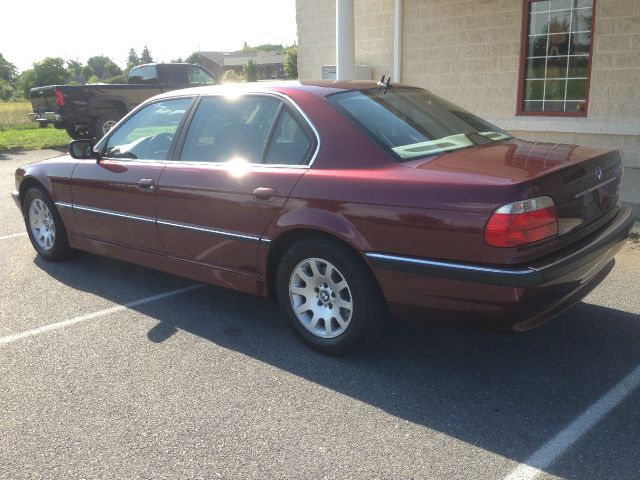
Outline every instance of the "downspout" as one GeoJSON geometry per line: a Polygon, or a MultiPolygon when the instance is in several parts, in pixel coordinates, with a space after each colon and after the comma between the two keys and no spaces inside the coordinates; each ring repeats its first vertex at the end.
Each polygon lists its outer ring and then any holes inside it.
{"type": "Polygon", "coordinates": [[[402,0],[395,0],[394,11],[393,43],[393,72],[392,77],[394,82],[400,82],[401,78],[401,63],[402,47],[401,43],[402,37],[402,0]]]}

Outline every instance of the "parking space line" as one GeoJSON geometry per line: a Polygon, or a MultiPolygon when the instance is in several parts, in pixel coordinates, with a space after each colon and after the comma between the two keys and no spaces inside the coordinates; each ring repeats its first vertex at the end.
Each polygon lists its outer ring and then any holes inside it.
{"type": "Polygon", "coordinates": [[[2,236],[0,236],[0,240],[10,239],[12,238],[24,236],[28,236],[27,235],[26,231],[21,233],[13,234],[2,236]]]}
{"type": "Polygon", "coordinates": [[[544,473],[543,470],[549,466],[626,398],[632,391],[640,386],[640,364],[629,374],[570,424],[535,452],[531,456],[512,471],[504,480],[531,480],[544,473]]]}
{"type": "Polygon", "coordinates": [[[76,324],[101,317],[137,306],[153,302],[203,287],[204,284],[191,285],[191,286],[147,297],[123,304],[101,310],[88,314],[72,318],[15,334],[9,335],[4,337],[0,337],[0,345],[7,344],[23,339],[51,331],[64,328],[76,324]]]}

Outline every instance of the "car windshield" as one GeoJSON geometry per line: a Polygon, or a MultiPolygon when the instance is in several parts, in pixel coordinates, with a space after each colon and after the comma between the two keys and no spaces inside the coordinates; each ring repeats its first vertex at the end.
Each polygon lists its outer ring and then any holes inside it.
{"type": "Polygon", "coordinates": [[[351,91],[330,95],[327,99],[333,106],[399,161],[406,161],[453,151],[511,138],[509,134],[488,122],[443,99],[438,97],[423,89],[407,87],[391,87],[386,92],[382,89],[351,91]]]}

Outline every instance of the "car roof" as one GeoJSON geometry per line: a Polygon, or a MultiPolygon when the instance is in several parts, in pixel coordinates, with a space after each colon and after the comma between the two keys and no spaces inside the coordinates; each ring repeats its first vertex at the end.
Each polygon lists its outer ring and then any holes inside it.
{"type": "Polygon", "coordinates": [[[301,91],[323,97],[333,93],[347,91],[371,89],[377,87],[377,83],[373,81],[353,80],[355,81],[334,81],[312,80],[299,81],[297,80],[285,80],[281,81],[266,81],[242,83],[234,83],[218,85],[213,85],[176,90],[159,95],[153,98],[163,98],[190,95],[236,95],[246,93],[266,93],[272,91],[282,93],[286,93],[294,91],[301,91]]]}

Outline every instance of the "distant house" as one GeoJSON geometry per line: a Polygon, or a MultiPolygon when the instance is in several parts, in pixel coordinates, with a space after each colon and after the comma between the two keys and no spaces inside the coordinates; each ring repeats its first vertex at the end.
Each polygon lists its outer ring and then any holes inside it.
{"type": "Polygon", "coordinates": [[[257,52],[241,52],[198,51],[199,63],[207,68],[217,75],[218,78],[222,78],[223,73],[228,70],[232,70],[240,74],[250,58],[254,61],[258,67],[258,79],[281,79],[285,78],[284,65],[284,55],[278,54],[272,51],[266,52],[261,51],[257,52]]]}

